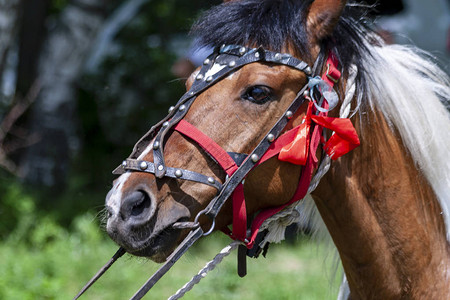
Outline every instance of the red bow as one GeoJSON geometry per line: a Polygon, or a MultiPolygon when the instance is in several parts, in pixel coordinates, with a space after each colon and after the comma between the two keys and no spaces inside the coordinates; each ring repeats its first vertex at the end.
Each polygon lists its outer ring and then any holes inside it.
{"type": "Polygon", "coordinates": [[[299,165],[305,165],[307,159],[310,143],[310,131],[312,120],[318,125],[331,130],[335,132],[334,133],[325,144],[324,149],[329,156],[334,160],[349,152],[359,146],[360,142],[357,133],[350,120],[345,118],[333,118],[329,117],[312,115],[312,103],[310,103],[303,123],[298,127],[298,131],[293,141],[282,148],[278,156],[279,160],[288,162],[299,165]]]}

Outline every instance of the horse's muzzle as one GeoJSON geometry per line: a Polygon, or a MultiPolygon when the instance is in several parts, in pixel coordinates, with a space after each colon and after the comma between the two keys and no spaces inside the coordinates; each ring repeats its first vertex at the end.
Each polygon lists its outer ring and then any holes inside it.
{"type": "Polygon", "coordinates": [[[112,208],[107,206],[108,211],[110,211],[106,227],[108,235],[118,244],[127,250],[128,253],[138,256],[144,256],[156,261],[163,261],[166,254],[170,254],[177,242],[183,229],[175,229],[171,226],[177,222],[190,220],[190,211],[183,205],[169,199],[159,202],[152,198],[150,194],[143,190],[138,189],[122,196],[120,200],[120,207],[114,212],[112,208]]]}

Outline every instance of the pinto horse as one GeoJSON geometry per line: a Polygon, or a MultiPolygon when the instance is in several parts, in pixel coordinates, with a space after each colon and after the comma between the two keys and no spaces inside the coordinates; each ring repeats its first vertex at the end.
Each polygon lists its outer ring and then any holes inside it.
{"type": "Polygon", "coordinates": [[[216,47],[215,51],[187,81],[187,92],[164,120],[153,127],[136,145],[132,154],[115,172],[121,174],[105,200],[108,213],[107,230],[112,239],[131,254],[148,257],[157,262],[163,262],[194,228],[201,228],[205,233],[219,228],[250,248],[258,247],[253,240],[264,220],[302,200],[309,189],[315,206],[338,251],[348,284],[351,299],[450,299],[450,121],[448,109],[450,92],[447,76],[420,50],[405,46],[387,45],[369,28],[362,17],[361,7],[351,2],[333,0],[242,0],[226,2],[206,12],[192,28],[202,44],[216,47]],[[319,182],[311,182],[320,173],[319,182]]]}

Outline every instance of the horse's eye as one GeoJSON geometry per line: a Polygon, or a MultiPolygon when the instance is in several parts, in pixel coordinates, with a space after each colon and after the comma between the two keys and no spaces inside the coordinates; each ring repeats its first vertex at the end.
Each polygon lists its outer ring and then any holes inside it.
{"type": "Polygon", "coordinates": [[[252,86],[247,89],[242,96],[243,99],[246,100],[259,104],[261,104],[271,100],[272,96],[272,89],[266,86],[252,86]]]}

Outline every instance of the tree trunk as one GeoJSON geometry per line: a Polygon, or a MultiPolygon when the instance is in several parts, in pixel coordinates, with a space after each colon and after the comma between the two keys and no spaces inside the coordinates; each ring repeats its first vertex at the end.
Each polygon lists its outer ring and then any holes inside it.
{"type": "MultiPolygon", "coordinates": [[[[10,50],[14,43],[16,35],[17,27],[17,20],[20,0],[0,0],[0,83],[0,87],[3,87],[3,76],[5,71],[6,61],[10,50]]],[[[1,89],[0,93],[4,92],[1,89]]]]}
{"type": "Polygon", "coordinates": [[[38,77],[41,84],[41,89],[32,111],[29,130],[40,135],[40,142],[28,149],[21,162],[21,172],[27,181],[36,185],[55,186],[64,186],[71,155],[77,150],[79,141],[76,135],[76,82],[82,72],[86,58],[91,48],[93,42],[104,20],[104,0],[78,0],[68,5],[62,12],[58,21],[49,33],[41,54],[38,67],[38,77]]]}
{"type": "Polygon", "coordinates": [[[47,0],[36,0],[30,1],[24,0],[22,4],[20,20],[19,47],[17,73],[16,99],[20,99],[27,95],[37,76],[37,67],[39,56],[37,53],[41,53],[42,44],[45,38],[45,25],[49,7],[51,2],[47,0]]]}

